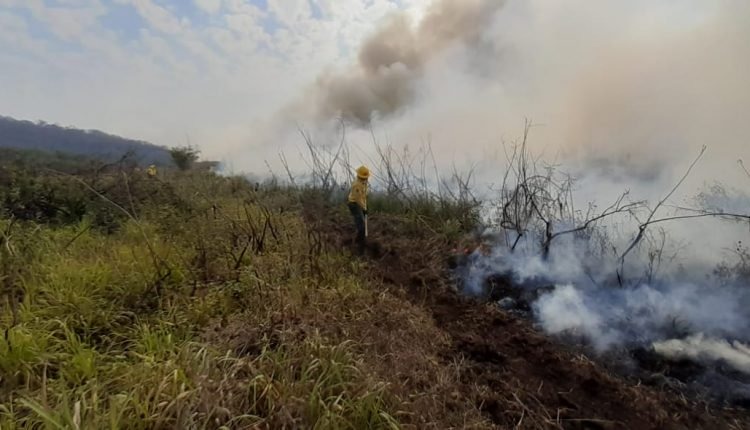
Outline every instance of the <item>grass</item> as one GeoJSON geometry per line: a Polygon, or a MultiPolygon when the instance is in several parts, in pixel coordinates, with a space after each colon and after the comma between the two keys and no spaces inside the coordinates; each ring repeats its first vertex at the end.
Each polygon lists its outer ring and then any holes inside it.
{"type": "MultiPolygon", "coordinates": [[[[435,357],[444,342],[424,312],[394,297],[366,275],[365,267],[344,249],[331,249],[302,217],[303,191],[257,187],[237,178],[224,178],[201,172],[160,172],[160,178],[150,182],[142,171],[110,172],[91,186],[107,198],[105,202],[78,182],[94,183],[91,177],[51,176],[35,180],[31,189],[14,194],[14,206],[22,195],[31,200],[46,180],[75,197],[70,204],[88,209],[79,218],[58,216],[68,209],[54,206],[23,219],[7,206],[0,217],[2,301],[0,351],[0,429],[172,429],[259,428],[390,429],[439,420],[427,415],[444,413],[438,391],[406,392],[399,380],[418,368],[423,380],[439,375],[447,391],[453,369],[439,366],[435,357]]],[[[15,167],[6,175],[27,174],[15,167]]]]}

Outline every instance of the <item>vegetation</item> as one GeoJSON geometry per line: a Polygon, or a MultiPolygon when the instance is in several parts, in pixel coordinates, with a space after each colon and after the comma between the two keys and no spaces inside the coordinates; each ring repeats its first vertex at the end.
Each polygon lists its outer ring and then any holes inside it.
{"type": "MultiPolygon", "coordinates": [[[[326,202],[320,191],[251,185],[242,178],[222,178],[207,172],[161,170],[154,179],[128,163],[93,167],[88,162],[40,169],[41,159],[29,155],[24,163],[4,161],[0,169],[0,280],[2,299],[0,354],[0,428],[252,428],[395,428],[443,409],[437,399],[427,408],[420,395],[398,393],[381,358],[395,348],[416,351],[410,365],[429,370],[435,361],[431,347],[443,341],[421,310],[395,298],[367,274],[366,263],[352,258],[346,248],[329,247],[321,237],[326,231],[303,218],[306,202],[326,202]],[[382,320],[403,328],[391,338],[373,336],[382,320]]],[[[428,372],[430,378],[443,372],[446,386],[450,384],[450,368],[428,372]]],[[[403,206],[390,205],[391,214],[409,215],[403,206]]],[[[343,204],[325,208],[345,215],[343,204]]],[[[464,411],[456,419],[473,419],[464,411]]],[[[423,215],[434,227],[442,224],[423,215]]]]}
{"type": "MultiPolygon", "coordinates": [[[[468,302],[456,295],[445,267],[452,248],[480,226],[479,203],[470,193],[470,174],[435,179],[436,188],[404,167],[430,159],[428,150],[413,158],[379,146],[380,162],[371,197],[371,258],[353,258],[347,245],[352,236],[344,202],[350,164],[344,148],[328,154],[310,146],[312,176],[298,185],[291,173],[285,186],[278,180],[254,184],[241,177],[222,177],[202,168],[160,168],[153,178],[128,156],[107,162],[33,152],[7,151],[0,164],[0,429],[58,429],[373,428],[564,428],[566,422],[622,422],[633,428],[660,428],[666,423],[695,421],[684,399],[625,384],[578,355],[570,354],[496,307],[468,302]]],[[[538,239],[541,245],[556,246],[558,236],[589,234],[595,221],[634,208],[622,197],[604,211],[579,213],[566,206],[570,186],[559,186],[558,177],[536,171],[522,144],[509,157],[515,167],[503,183],[497,213],[509,249],[521,235],[538,239]],[[563,219],[571,227],[555,230],[563,219]]],[[[716,269],[729,283],[737,273],[748,274],[747,246],[737,244],[738,263],[716,269]]],[[[742,428],[745,420],[726,425],[732,415],[701,416],[710,428],[742,428]]]]}
{"type": "Polygon", "coordinates": [[[183,147],[174,147],[169,150],[172,160],[175,166],[179,169],[184,171],[190,169],[194,163],[199,159],[200,152],[197,148],[190,146],[185,146],[183,147]]]}

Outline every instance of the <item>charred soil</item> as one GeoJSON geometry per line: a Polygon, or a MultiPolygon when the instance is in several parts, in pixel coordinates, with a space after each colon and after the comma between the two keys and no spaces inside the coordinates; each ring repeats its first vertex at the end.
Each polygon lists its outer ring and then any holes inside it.
{"type": "MultiPolygon", "coordinates": [[[[750,416],[746,411],[721,408],[686,396],[673,389],[647,385],[638,380],[617,375],[574,349],[565,346],[536,330],[529,321],[504,311],[494,304],[465,297],[456,291],[447,259],[451,254],[454,244],[414,220],[388,215],[371,216],[369,242],[365,265],[375,284],[387,286],[388,292],[422,309],[432,317],[434,326],[447,340],[436,354],[442,366],[457,364],[453,390],[445,395],[469,400],[480,411],[490,427],[507,428],[622,429],[699,429],[750,428],[750,416]]],[[[325,217],[315,216],[315,222],[333,247],[350,247],[352,233],[348,220],[342,212],[328,210],[325,217]]],[[[392,375],[394,382],[404,393],[425,391],[429,381],[419,380],[419,387],[400,375],[392,375]]],[[[432,423],[434,428],[457,427],[456,423],[432,423]]]]}

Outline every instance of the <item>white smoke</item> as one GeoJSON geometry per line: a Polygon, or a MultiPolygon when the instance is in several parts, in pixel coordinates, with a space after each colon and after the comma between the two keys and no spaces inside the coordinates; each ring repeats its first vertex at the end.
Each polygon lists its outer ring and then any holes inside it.
{"type": "MultiPolygon", "coordinates": [[[[540,239],[532,235],[521,240],[512,252],[501,234],[495,234],[490,253],[477,251],[470,256],[463,274],[464,290],[477,296],[487,292],[485,283],[495,275],[505,276],[515,288],[524,291],[535,291],[530,306],[542,329],[550,334],[572,336],[585,340],[600,353],[616,348],[640,347],[700,333],[713,339],[733,339],[745,342],[750,341],[750,285],[746,276],[723,280],[712,274],[714,268],[704,260],[703,253],[680,255],[681,247],[672,248],[667,244],[660,248],[663,260],[671,260],[668,255],[674,256],[674,261],[658,263],[653,259],[654,245],[641,244],[622,267],[618,258],[633,233],[617,233],[612,225],[596,227],[592,234],[580,236],[571,235],[563,236],[553,243],[548,255],[544,257],[539,246],[540,239]],[[627,275],[625,279],[618,279],[618,273],[627,275]]],[[[745,213],[750,213],[750,205],[738,208],[745,213]]],[[[714,220],[714,229],[727,223],[714,220]]]]}
{"type": "Polygon", "coordinates": [[[616,346],[643,346],[685,333],[701,332],[716,338],[738,338],[750,341],[750,318],[746,311],[750,301],[750,295],[739,288],[722,288],[683,284],[666,284],[657,286],[643,285],[627,288],[601,288],[588,291],[571,285],[558,286],[551,293],[545,294],[533,305],[534,312],[545,331],[555,334],[566,333],[579,334],[590,340],[597,350],[603,351],[616,346]]]}
{"type": "Polygon", "coordinates": [[[604,350],[619,342],[621,338],[616,331],[609,329],[607,323],[598,312],[593,312],[588,303],[586,295],[571,285],[564,285],[556,288],[554,293],[543,296],[534,306],[536,313],[540,318],[545,331],[552,334],[562,334],[583,335],[590,339],[598,350],[604,350]]]}
{"type": "Polygon", "coordinates": [[[737,370],[750,375],[750,346],[737,341],[730,342],[723,339],[707,338],[704,334],[700,333],[684,339],[674,339],[654,343],[654,348],[656,352],[664,356],[676,359],[682,359],[687,358],[701,362],[723,362],[728,364],[737,370]]]}

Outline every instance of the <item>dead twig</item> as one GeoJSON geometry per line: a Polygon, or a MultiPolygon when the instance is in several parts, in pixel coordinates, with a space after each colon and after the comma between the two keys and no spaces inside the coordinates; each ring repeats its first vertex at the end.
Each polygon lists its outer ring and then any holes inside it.
{"type": "Polygon", "coordinates": [[[738,163],[741,168],[745,173],[748,177],[750,180],[750,171],[746,168],[742,159],[740,159],[739,158],[738,163]]]}
{"type": "Polygon", "coordinates": [[[653,224],[666,221],[668,219],[654,220],[656,213],[671,197],[680,187],[684,182],[705,153],[707,148],[704,144],[699,154],[690,165],[682,177],[675,185],[657,204],[650,212],[646,220],[639,225],[637,235],[621,255],[619,259],[620,266],[617,275],[621,286],[624,281],[624,267],[626,258],[630,252],[634,249],[643,238],[647,228],[653,224]]]}

